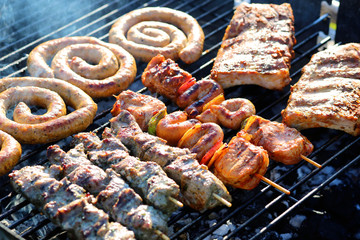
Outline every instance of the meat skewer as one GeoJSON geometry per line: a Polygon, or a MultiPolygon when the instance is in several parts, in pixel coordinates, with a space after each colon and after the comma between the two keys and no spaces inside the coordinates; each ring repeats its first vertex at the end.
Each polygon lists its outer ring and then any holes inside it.
{"type": "Polygon", "coordinates": [[[94,199],[86,194],[85,190],[76,184],[72,184],[66,179],[59,181],[53,177],[59,173],[50,169],[48,169],[43,166],[27,166],[19,170],[14,171],[9,175],[12,186],[17,192],[22,194],[52,221],[57,225],[68,231],[69,235],[74,239],[105,239],[109,240],[122,239],[135,239],[134,233],[117,222],[109,222],[109,216],[104,212],[93,205],[94,199]]]}
{"type": "Polygon", "coordinates": [[[167,216],[152,207],[142,204],[142,198],[134,192],[114,171],[110,169],[105,172],[100,168],[92,164],[86,157],[82,143],[66,153],[60,149],[57,145],[49,146],[47,155],[51,163],[58,164],[62,171],[61,171],[66,179],[83,187],[96,197],[96,204],[110,214],[112,218],[133,230],[137,238],[146,239],[168,239],[164,233],[168,231],[166,222],[167,216]]]}
{"type": "MultiPolygon", "coordinates": [[[[243,128],[237,135],[246,139],[255,145],[264,147],[268,152],[270,156],[273,160],[281,162],[288,165],[298,163],[302,159],[307,160],[306,156],[312,152],[313,146],[309,140],[294,128],[287,127],[285,124],[269,121],[259,116],[253,115],[244,121],[243,128]]],[[[309,159],[317,168],[322,166],[309,159]]]]}
{"type": "Polygon", "coordinates": [[[84,133],[75,134],[73,141],[75,145],[82,143],[92,163],[104,169],[111,168],[125,179],[131,187],[137,191],[144,198],[146,202],[161,210],[165,213],[170,214],[174,211],[183,206],[183,204],[176,199],[179,193],[179,187],[172,179],[168,178],[164,171],[156,163],[150,162],[143,162],[136,158],[129,155],[128,150],[120,141],[120,140],[111,136],[105,137],[102,141],[95,133],[84,133]]]}
{"type": "Polygon", "coordinates": [[[118,115],[110,120],[111,128],[107,130],[108,134],[113,134],[122,141],[122,143],[130,149],[131,153],[145,161],[156,161],[162,166],[166,173],[180,185],[182,201],[194,209],[201,211],[217,206],[220,202],[212,195],[215,193],[229,202],[231,197],[222,182],[218,179],[208,170],[206,166],[200,165],[196,159],[194,154],[190,154],[189,150],[185,149],[176,148],[166,145],[164,141],[157,137],[142,132],[135,119],[128,111],[122,110],[118,115]]]}
{"type": "MultiPolygon", "coordinates": [[[[195,159],[199,160],[201,164],[206,164],[214,153],[219,149],[222,144],[223,136],[223,131],[217,124],[211,123],[196,124],[183,134],[177,146],[186,147],[182,149],[168,146],[164,140],[143,132],[136,123],[138,121],[135,117],[124,114],[119,118],[123,118],[125,123],[129,125],[122,129],[122,124],[113,119],[109,121],[114,124],[114,128],[121,128],[121,132],[117,136],[129,149],[132,154],[144,161],[155,161],[166,170],[166,166],[169,165],[179,157],[192,153],[196,153],[195,159]],[[191,148],[191,151],[185,152],[183,151],[189,147],[191,148]]],[[[136,112],[136,116],[148,115],[145,111],[148,109],[140,104],[137,108],[131,110],[136,112]]],[[[266,178],[267,183],[271,182],[271,185],[288,194],[289,192],[277,184],[266,178]]],[[[154,97],[146,96],[145,98],[152,102],[156,101],[150,99],[154,97]]],[[[138,98],[142,98],[143,94],[138,94],[138,98]]],[[[130,106],[132,100],[127,100],[130,106]]],[[[149,126],[155,116],[149,121],[149,126]]],[[[180,186],[181,179],[177,179],[180,186]]],[[[117,109],[119,115],[122,111],[117,109]]],[[[116,109],[120,104],[115,104],[116,109]]],[[[109,135],[113,134],[110,129],[109,135]]],[[[261,178],[265,181],[265,176],[261,178]]],[[[142,117],[139,121],[143,122],[142,117]]],[[[150,128],[158,128],[152,126],[150,128]]],[[[161,119],[158,123],[162,121],[161,119]]]]}

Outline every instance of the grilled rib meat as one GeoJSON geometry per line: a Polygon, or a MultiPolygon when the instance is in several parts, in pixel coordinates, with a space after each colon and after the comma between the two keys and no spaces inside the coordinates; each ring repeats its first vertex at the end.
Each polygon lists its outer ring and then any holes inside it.
{"type": "Polygon", "coordinates": [[[228,145],[228,147],[224,149],[219,158],[215,160],[214,167],[214,174],[221,180],[226,184],[235,187],[249,190],[255,188],[261,180],[257,177],[253,175],[256,173],[261,175],[265,175],[269,162],[268,153],[261,147],[256,146],[247,141],[243,138],[237,136],[232,138],[228,145]]]}
{"type": "Polygon", "coordinates": [[[149,62],[141,77],[143,85],[148,88],[152,92],[156,92],[174,102],[176,102],[179,95],[178,90],[182,84],[192,79],[192,75],[179,67],[177,63],[170,59],[165,59],[165,57],[161,55],[157,55],[149,62]]]}
{"type": "Polygon", "coordinates": [[[262,118],[259,116],[254,115],[254,116],[249,117],[245,126],[237,135],[244,138],[257,146],[262,146],[268,153],[271,159],[289,165],[298,163],[302,159],[301,155],[308,156],[313,150],[313,146],[311,142],[297,130],[289,127],[282,123],[275,122],[262,118]]]}
{"type": "MultiPolygon", "coordinates": [[[[172,169],[172,177],[180,186],[181,196],[183,197],[182,201],[194,209],[201,211],[215,207],[221,204],[212,196],[215,193],[227,200],[231,202],[231,197],[222,182],[218,179],[208,170],[206,166],[202,166],[194,159],[191,166],[182,161],[177,160],[183,156],[194,157],[192,154],[183,154],[187,152],[181,151],[179,152],[177,157],[171,151],[172,147],[168,146],[166,151],[160,152],[163,157],[169,156],[169,159],[176,159],[166,165],[162,166],[166,173],[169,174],[167,169],[174,164],[177,166],[172,169]]],[[[135,141],[137,135],[139,135],[138,130],[136,135],[132,135],[126,134],[123,140],[121,132],[125,130],[128,124],[133,130],[136,123],[135,118],[127,111],[121,111],[118,116],[110,120],[112,134],[116,135],[124,144],[125,146],[130,147],[126,144],[135,144],[137,149],[142,148],[139,146],[147,143],[142,141],[141,142],[135,141]],[[128,122],[117,123],[117,121],[121,121],[124,119],[128,122]],[[128,140],[133,138],[133,141],[128,140]]],[[[157,152],[154,148],[163,144],[153,144],[150,148],[144,149],[145,153],[143,155],[145,156],[147,151],[157,152]]],[[[158,137],[154,136],[148,135],[147,141],[151,142],[155,142],[158,137]]],[[[157,160],[154,156],[150,161],[155,161],[157,160]]],[[[142,154],[142,151],[137,151],[137,154],[142,154]]]]}
{"type": "Polygon", "coordinates": [[[126,90],[121,93],[116,97],[116,101],[111,111],[112,115],[115,116],[119,113],[120,110],[127,110],[132,113],[132,114],[136,119],[138,123],[143,131],[147,131],[148,127],[148,123],[151,118],[157,113],[162,110],[166,108],[165,104],[159,100],[150,96],[149,96],[134,92],[130,90],[126,90]]]}
{"type": "Polygon", "coordinates": [[[294,35],[294,28],[293,24],[294,20],[293,13],[290,4],[274,5],[276,4],[254,4],[242,3],[237,8],[231,21],[226,30],[221,47],[215,60],[213,68],[211,71],[211,78],[215,80],[221,84],[223,88],[228,88],[232,86],[246,84],[255,84],[266,88],[280,90],[287,85],[291,81],[289,74],[290,62],[294,54],[292,48],[296,41],[294,35]]]}
{"type": "Polygon", "coordinates": [[[148,203],[168,214],[170,214],[179,208],[178,206],[171,201],[168,197],[177,198],[179,194],[179,187],[173,180],[168,177],[158,164],[151,162],[143,162],[136,158],[129,155],[126,148],[122,144],[120,140],[111,136],[102,140],[100,140],[94,133],[80,133],[74,136],[74,144],[82,143],[90,148],[85,148],[90,158],[90,161],[104,169],[111,168],[125,179],[133,189],[135,189],[144,199],[148,203]],[[93,148],[93,146],[98,146],[97,148],[93,148]],[[122,150],[123,147],[126,151],[122,150]]]}
{"type": "Polygon", "coordinates": [[[136,237],[143,239],[157,239],[161,238],[154,231],[159,230],[165,233],[167,232],[167,225],[166,221],[167,217],[159,211],[149,206],[143,205],[141,197],[136,194],[117,174],[110,169],[106,172],[94,165],[84,165],[78,161],[78,155],[84,155],[83,145],[81,143],[67,153],[64,152],[56,145],[49,147],[48,152],[48,157],[51,163],[62,165],[64,176],[70,181],[85,188],[91,194],[98,197],[97,205],[101,208],[109,212],[112,218],[128,227],[134,231],[136,237]],[[108,199],[110,198],[113,200],[111,205],[104,205],[103,199],[108,199]],[[115,192],[111,190],[116,189],[118,190],[115,192]]]}
{"type": "Polygon", "coordinates": [[[282,112],[283,122],[286,124],[299,130],[309,128],[323,127],[341,130],[356,136],[360,134],[360,71],[360,44],[354,43],[350,43],[345,45],[331,47],[324,51],[319,52],[312,56],[311,60],[303,69],[303,74],[300,79],[291,89],[291,94],[289,98],[287,107],[282,112]]]}
{"type": "Polygon", "coordinates": [[[84,189],[77,185],[71,183],[65,179],[58,181],[54,178],[50,170],[42,166],[27,166],[10,174],[11,183],[15,190],[22,194],[56,224],[69,232],[69,235],[74,239],[126,239],[135,239],[133,232],[128,230],[118,223],[110,223],[108,215],[101,210],[97,209],[92,203],[92,197],[87,195],[84,189]]]}

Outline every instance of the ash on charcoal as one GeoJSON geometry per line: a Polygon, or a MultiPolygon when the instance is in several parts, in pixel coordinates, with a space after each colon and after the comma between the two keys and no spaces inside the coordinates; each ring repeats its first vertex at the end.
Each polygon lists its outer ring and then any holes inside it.
{"type": "Polygon", "coordinates": [[[301,225],[306,218],[306,216],[302,215],[298,215],[294,216],[293,218],[291,218],[289,222],[291,226],[292,226],[296,228],[300,228],[301,226],[301,225]]]}
{"type": "Polygon", "coordinates": [[[280,234],[280,239],[284,240],[288,240],[293,239],[293,234],[291,233],[282,233],[284,234],[280,234]]]}

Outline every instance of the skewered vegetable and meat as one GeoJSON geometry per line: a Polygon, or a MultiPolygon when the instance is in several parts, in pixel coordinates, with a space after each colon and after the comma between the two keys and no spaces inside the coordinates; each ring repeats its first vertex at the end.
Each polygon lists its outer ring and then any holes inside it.
{"type": "Polygon", "coordinates": [[[126,90],[121,93],[116,97],[116,101],[111,111],[112,115],[114,116],[118,115],[119,111],[124,109],[129,111],[136,119],[138,123],[143,131],[147,131],[149,122],[152,117],[157,113],[162,110],[166,108],[165,104],[161,101],[149,96],[134,92],[130,90],[126,90]]]}
{"type": "Polygon", "coordinates": [[[41,166],[28,166],[18,170],[14,171],[9,175],[12,185],[15,190],[23,195],[51,220],[57,225],[68,231],[70,236],[74,239],[105,239],[109,240],[122,239],[135,239],[134,233],[116,222],[109,222],[109,216],[104,212],[93,205],[93,198],[87,194],[83,188],[75,184],[72,184],[66,179],[59,181],[54,178],[54,174],[51,170],[41,166]]]}
{"type": "Polygon", "coordinates": [[[235,187],[249,190],[255,188],[259,183],[262,180],[254,175],[255,174],[264,175],[267,169],[269,162],[267,151],[260,147],[254,145],[242,138],[237,136],[232,138],[227,147],[223,148],[218,154],[218,157],[214,161],[214,174],[226,184],[235,187]]]}
{"type": "Polygon", "coordinates": [[[74,136],[74,141],[76,144],[81,143],[85,145],[85,150],[90,158],[91,162],[105,169],[108,168],[112,168],[115,172],[119,174],[127,181],[129,185],[139,193],[147,203],[161,210],[165,213],[170,214],[178,209],[178,205],[173,201],[179,196],[179,187],[173,180],[168,177],[158,164],[151,162],[143,162],[136,158],[131,156],[121,148],[125,148],[121,143],[119,139],[112,137],[101,140],[93,133],[80,133],[74,136]]]}
{"type": "Polygon", "coordinates": [[[195,80],[190,73],[180,68],[177,63],[170,59],[165,59],[165,57],[161,55],[157,55],[149,62],[143,73],[141,77],[142,83],[152,92],[156,92],[165,97],[175,102],[180,94],[178,90],[182,85],[191,81],[195,80]]]}
{"type": "Polygon", "coordinates": [[[351,43],[343,45],[330,47],[329,49],[319,52],[312,56],[311,60],[303,69],[303,74],[300,79],[291,89],[291,94],[288,101],[288,105],[282,112],[283,122],[288,125],[296,128],[300,130],[310,128],[323,127],[341,130],[356,136],[360,134],[360,113],[359,109],[360,103],[360,85],[359,81],[360,77],[360,72],[359,68],[360,60],[360,44],[356,43],[351,43]]]}
{"type": "Polygon", "coordinates": [[[75,183],[83,187],[92,194],[97,196],[96,204],[109,213],[112,218],[128,227],[134,231],[136,237],[143,239],[163,239],[156,233],[160,230],[163,234],[167,232],[166,216],[162,213],[152,207],[142,204],[142,200],[140,196],[135,193],[118,175],[110,169],[105,172],[100,168],[92,164],[86,157],[82,143],[66,153],[60,149],[56,144],[48,148],[48,157],[51,162],[58,165],[60,164],[62,168],[64,176],[71,182],[75,183]],[[111,205],[104,203],[109,203],[110,199],[113,201],[111,205]]]}
{"type": "Polygon", "coordinates": [[[281,5],[269,4],[249,4],[244,2],[238,6],[231,21],[226,30],[221,47],[218,53],[211,71],[211,78],[220,83],[223,88],[228,88],[232,86],[246,84],[256,84],[266,88],[279,90],[288,85],[291,79],[289,75],[290,61],[294,54],[292,48],[296,41],[294,35],[294,19],[292,10],[290,4],[285,3],[281,5]]]}
{"type": "MultiPolygon", "coordinates": [[[[182,156],[193,157],[195,156],[183,151],[179,154],[175,154],[171,152],[171,149],[177,149],[160,143],[156,143],[159,138],[148,134],[146,140],[139,142],[135,140],[137,136],[141,134],[134,126],[136,126],[136,121],[127,110],[123,110],[114,118],[110,120],[112,133],[118,137],[123,142],[125,146],[130,147],[129,143],[136,145],[135,149],[141,149],[146,152],[138,151],[136,152],[139,158],[141,154],[145,155],[149,151],[156,151],[154,146],[166,146],[168,151],[161,153],[165,156],[169,156],[168,159],[173,159],[162,166],[166,173],[168,173],[169,166],[174,164],[177,166],[171,173],[177,177],[172,177],[180,186],[181,196],[183,197],[182,201],[194,209],[201,211],[219,206],[219,201],[214,196],[214,194],[220,196],[228,201],[231,201],[231,197],[222,182],[218,179],[208,170],[206,166],[200,165],[195,158],[192,167],[193,168],[187,168],[187,164],[179,160],[182,156]],[[150,145],[152,146],[144,150],[141,146],[146,145],[144,144],[150,145]],[[128,125],[130,129],[127,131],[126,129],[128,125]]],[[[151,160],[156,162],[156,157],[151,160]]]]}
{"type": "Polygon", "coordinates": [[[271,159],[287,164],[296,164],[302,159],[301,155],[306,156],[312,152],[313,146],[309,140],[298,131],[296,129],[288,127],[284,124],[270,121],[255,115],[248,118],[244,127],[237,135],[244,138],[254,144],[262,147],[267,150],[271,159]]]}

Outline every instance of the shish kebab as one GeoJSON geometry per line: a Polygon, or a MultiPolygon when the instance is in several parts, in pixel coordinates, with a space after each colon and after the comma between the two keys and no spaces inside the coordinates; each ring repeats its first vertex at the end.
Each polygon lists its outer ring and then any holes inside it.
{"type": "Polygon", "coordinates": [[[204,211],[223,204],[230,206],[231,197],[223,183],[209,171],[205,165],[200,165],[196,159],[196,155],[190,153],[189,149],[184,149],[173,147],[166,145],[164,140],[158,137],[149,134],[141,130],[133,115],[129,112],[125,110],[121,110],[117,116],[110,119],[110,127],[104,130],[103,136],[116,136],[130,150],[131,154],[144,161],[156,162],[163,168],[167,175],[175,181],[180,187],[180,201],[194,209],[200,211],[204,211]]]}
{"type": "Polygon", "coordinates": [[[60,176],[82,187],[91,194],[96,196],[96,205],[110,214],[113,219],[126,226],[134,232],[136,237],[140,239],[169,239],[166,235],[167,231],[167,222],[168,216],[160,211],[148,205],[144,205],[142,199],[133,189],[128,186],[121,177],[110,168],[105,171],[91,163],[87,158],[85,153],[83,144],[79,144],[75,148],[71,149],[66,153],[59,146],[55,145],[49,147],[47,153],[48,158],[53,168],[59,167],[60,176]]]}
{"type": "Polygon", "coordinates": [[[103,211],[94,206],[94,200],[92,196],[86,193],[85,189],[75,184],[70,183],[66,178],[59,181],[55,179],[59,173],[51,168],[46,168],[43,166],[27,166],[21,169],[13,171],[10,175],[10,182],[16,192],[20,193],[24,196],[52,221],[56,225],[67,231],[71,238],[80,240],[85,239],[101,239],[112,240],[119,239],[128,240],[135,239],[134,233],[117,222],[109,222],[109,216],[103,211]]]}
{"type": "Polygon", "coordinates": [[[177,200],[179,193],[179,187],[173,180],[169,178],[159,165],[153,162],[144,162],[135,157],[129,155],[129,150],[122,144],[120,140],[111,136],[107,136],[101,140],[94,132],[82,132],[73,136],[73,145],[83,144],[85,152],[92,163],[105,170],[110,168],[123,177],[131,187],[137,191],[145,201],[146,203],[151,205],[167,214],[170,214],[184,205],[177,200]]]}
{"type": "MultiPolygon", "coordinates": [[[[166,141],[156,136],[143,132],[137,122],[141,120],[141,125],[146,126],[150,124],[143,123],[144,119],[138,120],[127,110],[115,109],[119,114],[115,117],[110,119],[111,129],[106,128],[104,131],[106,135],[114,135],[121,140],[124,145],[129,148],[130,152],[144,161],[154,161],[163,166],[166,173],[180,185],[182,182],[181,178],[173,175],[171,171],[172,165],[175,162],[182,156],[191,156],[191,162],[184,160],[180,163],[187,167],[181,167],[181,171],[188,168],[194,168],[199,166],[199,158],[197,153],[191,154],[187,148],[182,148],[174,147],[166,145],[166,141]]],[[[237,158],[232,158],[228,154],[226,159],[222,158],[221,161],[228,162],[228,165],[233,165],[231,173],[224,168],[224,173],[221,178],[225,183],[236,187],[240,187],[244,189],[252,189],[262,180],[272,185],[281,191],[289,195],[289,191],[268,179],[264,177],[268,164],[268,153],[261,147],[252,146],[247,151],[239,151],[244,148],[239,148],[235,145],[229,145],[229,148],[234,147],[233,151],[236,151],[237,158]],[[223,176],[229,176],[229,181],[225,181],[223,176]],[[262,153],[258,154],[258,149],[262,153]]],[[[186,143],[196,141],[200,142],[195,147],[201,150],[208,145],[212,145],[211,141],[220,142],[222,147],[216,153],[225,148],[228,149],[227,145],[222,143],[223,137],[222,129],[216,123],[205,123],[201,124],[197,124],[185,133],[181,140],[186,143]],[[204,136],[195,136],[196,135],[203,135],[205,126],[211,125],[217,127],[219,134],[213,134],[213,129],[209,132],[205,132],[204,136]],[[215,137],[221,133],[219,141],[215,137]]],[[[147,116],[155,115],[152,108],[142,106],[148,102],[157,103],[156,106],[164,105],[161,101],[152,97],[127,90],[128,91],[122,93],[117,97],[123,102],[115,104],[116,109],[121,106],[130,106],[131,111],[137,113],[134,115],[147,116]],[[132,98],[121,96],[123,95],[128,96],[131,94],[132,98]]],[[[211,150],[205,154],[204,159],[209,152],[211,158],[211,164],[219,154],[213,154],[216,152],[211,150]]],[[[201,164],[200,166],[207,168],[205,164],[201,164]]],[[[184,199],[185,203],[190,204],[184,199]]],[[[253,145],[249,142],[248,145],[253,145]]]]}
{"type": "MultiPolygon", "coordinates": [[[[168,98],[177,104],[180,108],[184,108],[189,118],[195,118],[201,121],[219,123],[226,127],[230,127],[235,130],[239,129],[240,124],[247,118],[255,114],[255,108],[250,101],[242,99],[237,99],[241,103],[228,103],[236,99],[232,99],[225,100],[221,94],[223,91],[212,91],[221,87],[213,81],[213,85],[205,90],[199,92],[199,88],[204,80],[197,81],[187,72],[180,68],[175,62],[170,59],[166,59],[159,54],[150,61],[142,76],[142,82],[152,92],[156,92],[168,98]],[[188,101],[184,101],[184,99],[192,99],[188,101]]],[[[285,135],[288,139],[292,137],[301,141],[301,144],[298,150],[300,154],[294,154],[291,160],[288,153],[287,158],[276,157],[274,160],[288,164],[293,164],[303,159],[317,167],[321,166],[305,156],[312,152],[312,144],[302,135],[295,129],[287,127],[285,124],[277,123],[264,120],[261,128],[258,134],[267,128],[266,132],[273,131],[272,135],[284,143],[285,141],[281,140],[285,135]],[[304,145],[309,145],[306,147],[301,147],[304,145]]],[[[259,141],[257,143],[253,141],[257,146],[262,146],[269,151],[271,150],[264,145],[259,141]]],[[[293,150],[295,148],[283,145],[283,151],[287,151],[287,147],[293,150]]],[[[272,158],[275,154],[270,153],[272,158]]],[[[267,134],[267,137],[271,135],[267,134]]]]}

